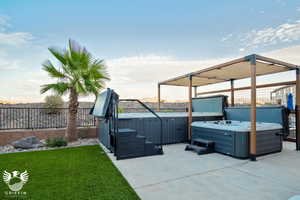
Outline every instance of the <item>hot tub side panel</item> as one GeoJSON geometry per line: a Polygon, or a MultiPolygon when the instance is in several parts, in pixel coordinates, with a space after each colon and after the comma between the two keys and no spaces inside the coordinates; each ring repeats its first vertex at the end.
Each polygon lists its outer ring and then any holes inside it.
{"type": "MultiPolygon", "coordinates": [[[[161,139],[160,130],[160,123],[158,119],[154,118],[128,118],[124,119],[119,119],[118,124],[119,128],[128,128],[136,130],[138,135],[144,136],[150,141],[156,144],[160,144],[161,139]]],[[[169,144],[185,142],[187,141],[187,117],[166,118],[162,118],[163,122],[163,135],[162,139],[164,144],[169,144]]],[[[110,138],[108,128],[108,121],[104,120],[100,120],[99,122],[98,137],[99,141],[108,149],[110,149],[110,138]]]]}
{"type": "Polygon", "coordinates": [[[99,141],[108,149],[110,149],[110,139],[108,125],[108,121],[104,120],[99,120],[98,135],[97,133],[99,141]]]}
{"type": "MultiPolygon", "coordinates": [[[[124,118],[126,119],[119,118],[119,125],[118,123],[119,128],[128,128],[136,130],[138,135],[144,136],[150,141],[156,144],[160,144],[161,140],[160,129],[160,123],[158,119],[154,117],[141,117],[139,118],[124,118]]],[[[172,144],[186,142],[188,141],[187,134],[187,124],[188,122],[187,117],[162,117],[163,125],[162,124],[163,133],[162,140],[162,144],[172,144]]],[[[193,117],[193,121],[210,121],[219,120],[223,118],[221,117],[213,116],[209,116],[203,117],[197,116],[193,117]]]]}
{"type": "Polygon", "coordinates": [[[237,157],[238,158],[248,158],[249,156],[249,147],[250,149],[249,142],[250,144],[249,137],[249,132],[232,132],[234,136],[234,145],[235,151],[233,156],[237,157]]]}
{"type": "Polygon", "coordinates": [[[221,153],[223,153],[229,155],[235,156],[235,136],[234,132],[225,132],[215,129],[206,128],[198,127],[192,127],[192,142],[193,140],[194,139],[199,138],[207,140],[214,141],[215,143],[215,151],[221,153]]]}
{"type": "MultiPolygon", "coordinates": [[[[200,138],[213,141],[215,142],[215,151],[221,153],[233,156],[239,158],[249,158],[249,132],[237,132],[231,131],[206,128],[196,127],[192,127],[192,140],[195,138],[200,138]]],[[[263,155],[276,152],[280,152],[282,149],[282,136],[278,135],[283,130],[271,130],[267,131],[257,131],[257,156],[263,155]]]]}
{"type": "MultiPolygon", "coordinates": [[[[161,142],[160,122],[158,119],[154,118],[133,118],[131,119],[119,119],[119,128],[129,128],[137,130],[137,134],[140,135],[144,136],[150,141],[156,144],[160,144],[161,142]]],[[[163,144],[167,144],[178,143],[187,141],[187,119],[184,117],[180,118],[182,117],[174,118],[173,118],[166,117],[162,118],[163,125],[162,123],[162,129],[163,133],[162,138],[162,142],[163,144]]]]}
{"type": "Polygon", "coordinates": [[[282,151],[282,141],[283,137],[280,135],[282,132],[282,130],[277,130],[261,131],[257,133],[257,155],[263,155],[282,151]]]}

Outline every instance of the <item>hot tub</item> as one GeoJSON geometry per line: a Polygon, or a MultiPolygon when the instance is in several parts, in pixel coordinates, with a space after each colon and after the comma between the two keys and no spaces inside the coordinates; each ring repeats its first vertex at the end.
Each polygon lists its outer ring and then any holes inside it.
{"type": "MultiPolygon", "coordinates": [[[[118,128],[128,128],[136,130],[138,134],[144,136],[151,141],[156,144],[160,144],[161,135],[160,134],[160,125],[159,121],[153,114],[149,113],[120,113],[118,120],[118,128]]],[[[163,124],[163,129],[162,144],[170,144],[186,142],[188,141],[187,134],[188,136],[188,126],[187,128],[188,120],[188,114],[185,112],[158,112],[157,114],[161,117],[163,124]]],[[[193,121],[210,121],[219,120],[223,119],[223,113],[211,112],[192,112],[193,121]]],[[[100,122],[99,135],[101,143],[108,148],[110,147],[110,139],[108,133],[108,120],[101,120],[100,122]]]]}
{"type": "MultiPolygon", "coordinates": [[[[192,140],[199,138],[214,141],[215,143],[215,151],[221,153],[233,156],[239,158],[249,158],[249,136],[251,128],[251,123],[247,121],[221,120],[223,121],[192,122],[192,140]]],[[[282,149],[282,125],[275,123],[271,123],[257,122],[256,126],[257,128],[257,156],[275,152],[280,152],[282,149]]]]}

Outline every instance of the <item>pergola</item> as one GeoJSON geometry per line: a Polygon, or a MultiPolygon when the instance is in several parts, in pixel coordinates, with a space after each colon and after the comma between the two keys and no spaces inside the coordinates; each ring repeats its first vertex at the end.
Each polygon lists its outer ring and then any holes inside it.
{"type": "Polygon", "coordinates": [[[256,78],[258,76],[294,70],[296,71],[296,110],[295,108],[296,116],[296,150],[300,150],[300,74],[300,70],[299,66],[292,64],[269,58],[254,54],[247,56],[224,63],[207,68],[163,81],[158,83],[158,109],[160,112],[160,89],[161,85],[183,86],[188,88],[189,95],[188,112],[188,137],[191,138],[192,109],[192,88],[195,87],[195,94],[197,87],[212,84],[230,81],[231,85],[230,91],[231,93],[231,105],[234,105],[234,81],[241,79],[250,78],[251,80],[251,120],[250,149],[250,155],[252,160],[256,160],[256,87],[257,89],[256,78]]]}

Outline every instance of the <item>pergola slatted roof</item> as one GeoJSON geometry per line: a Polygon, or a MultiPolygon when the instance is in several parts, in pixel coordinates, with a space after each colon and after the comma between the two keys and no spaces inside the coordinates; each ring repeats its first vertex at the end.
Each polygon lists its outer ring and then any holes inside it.
{"type": "Polygon", "coordinates": [[[256,76],[265,75],[269,74],[282,72],[297,69],[298,66],[292,64],[261,56],[253,54],[253,55],[248,56],[218,65],[201,70],[197,71],[164,81],[158,83],[161,85],[188,86],[189,86],[189,77],[191,76],[193,77],[192,82],[192,86],[201,86],[223,82],[231,80],[235,80],[247,78],[251,77],[251,72],[249,66],[250,61],[251,63],[251,58],[256,57],[256,76]]]}

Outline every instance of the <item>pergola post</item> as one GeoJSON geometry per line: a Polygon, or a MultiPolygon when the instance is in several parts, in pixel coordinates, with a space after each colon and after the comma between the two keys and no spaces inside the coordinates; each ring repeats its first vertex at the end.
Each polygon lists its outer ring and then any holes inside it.
{"type": "Polygon", "coordinates": [[[158,109],[157,107],[159,113],[160,111],[160,84],[158,84],[158,109]]]}
{"type": "Polygon", "coordinates": [[[194,96],[196,99],[197,95],[197,86],[194,86],[194,96]]]}
{"type": "Polygon", "coordinates": [[[251,80],[251,126],[250,143],[250,158],[252,161],[256,161],[256,57],[255,55],[251,57],[250,62],[251,80]]]}
{"type": "Polygon", "coordinates": [[[188,140],[191,140],[191,131],[192,115],[192,75],[189,75],[188,79],[189,78],[188,92],[189,96],[188,109],[188,140]]]}
{"type": "Polygon", "coordinates": [[[232,78],[230,81],[231,89],[230,93],[231,91],[231,105],[233,108],[234,104],[234,81],[232,78]]]}
{"type": "Polygon", "coordinates": [[[296,104],[295,108],[296,120],[296,150],[299,151],[300,149],[300,69],[298,69],[300,68],[296,69],[296,104]]]}

